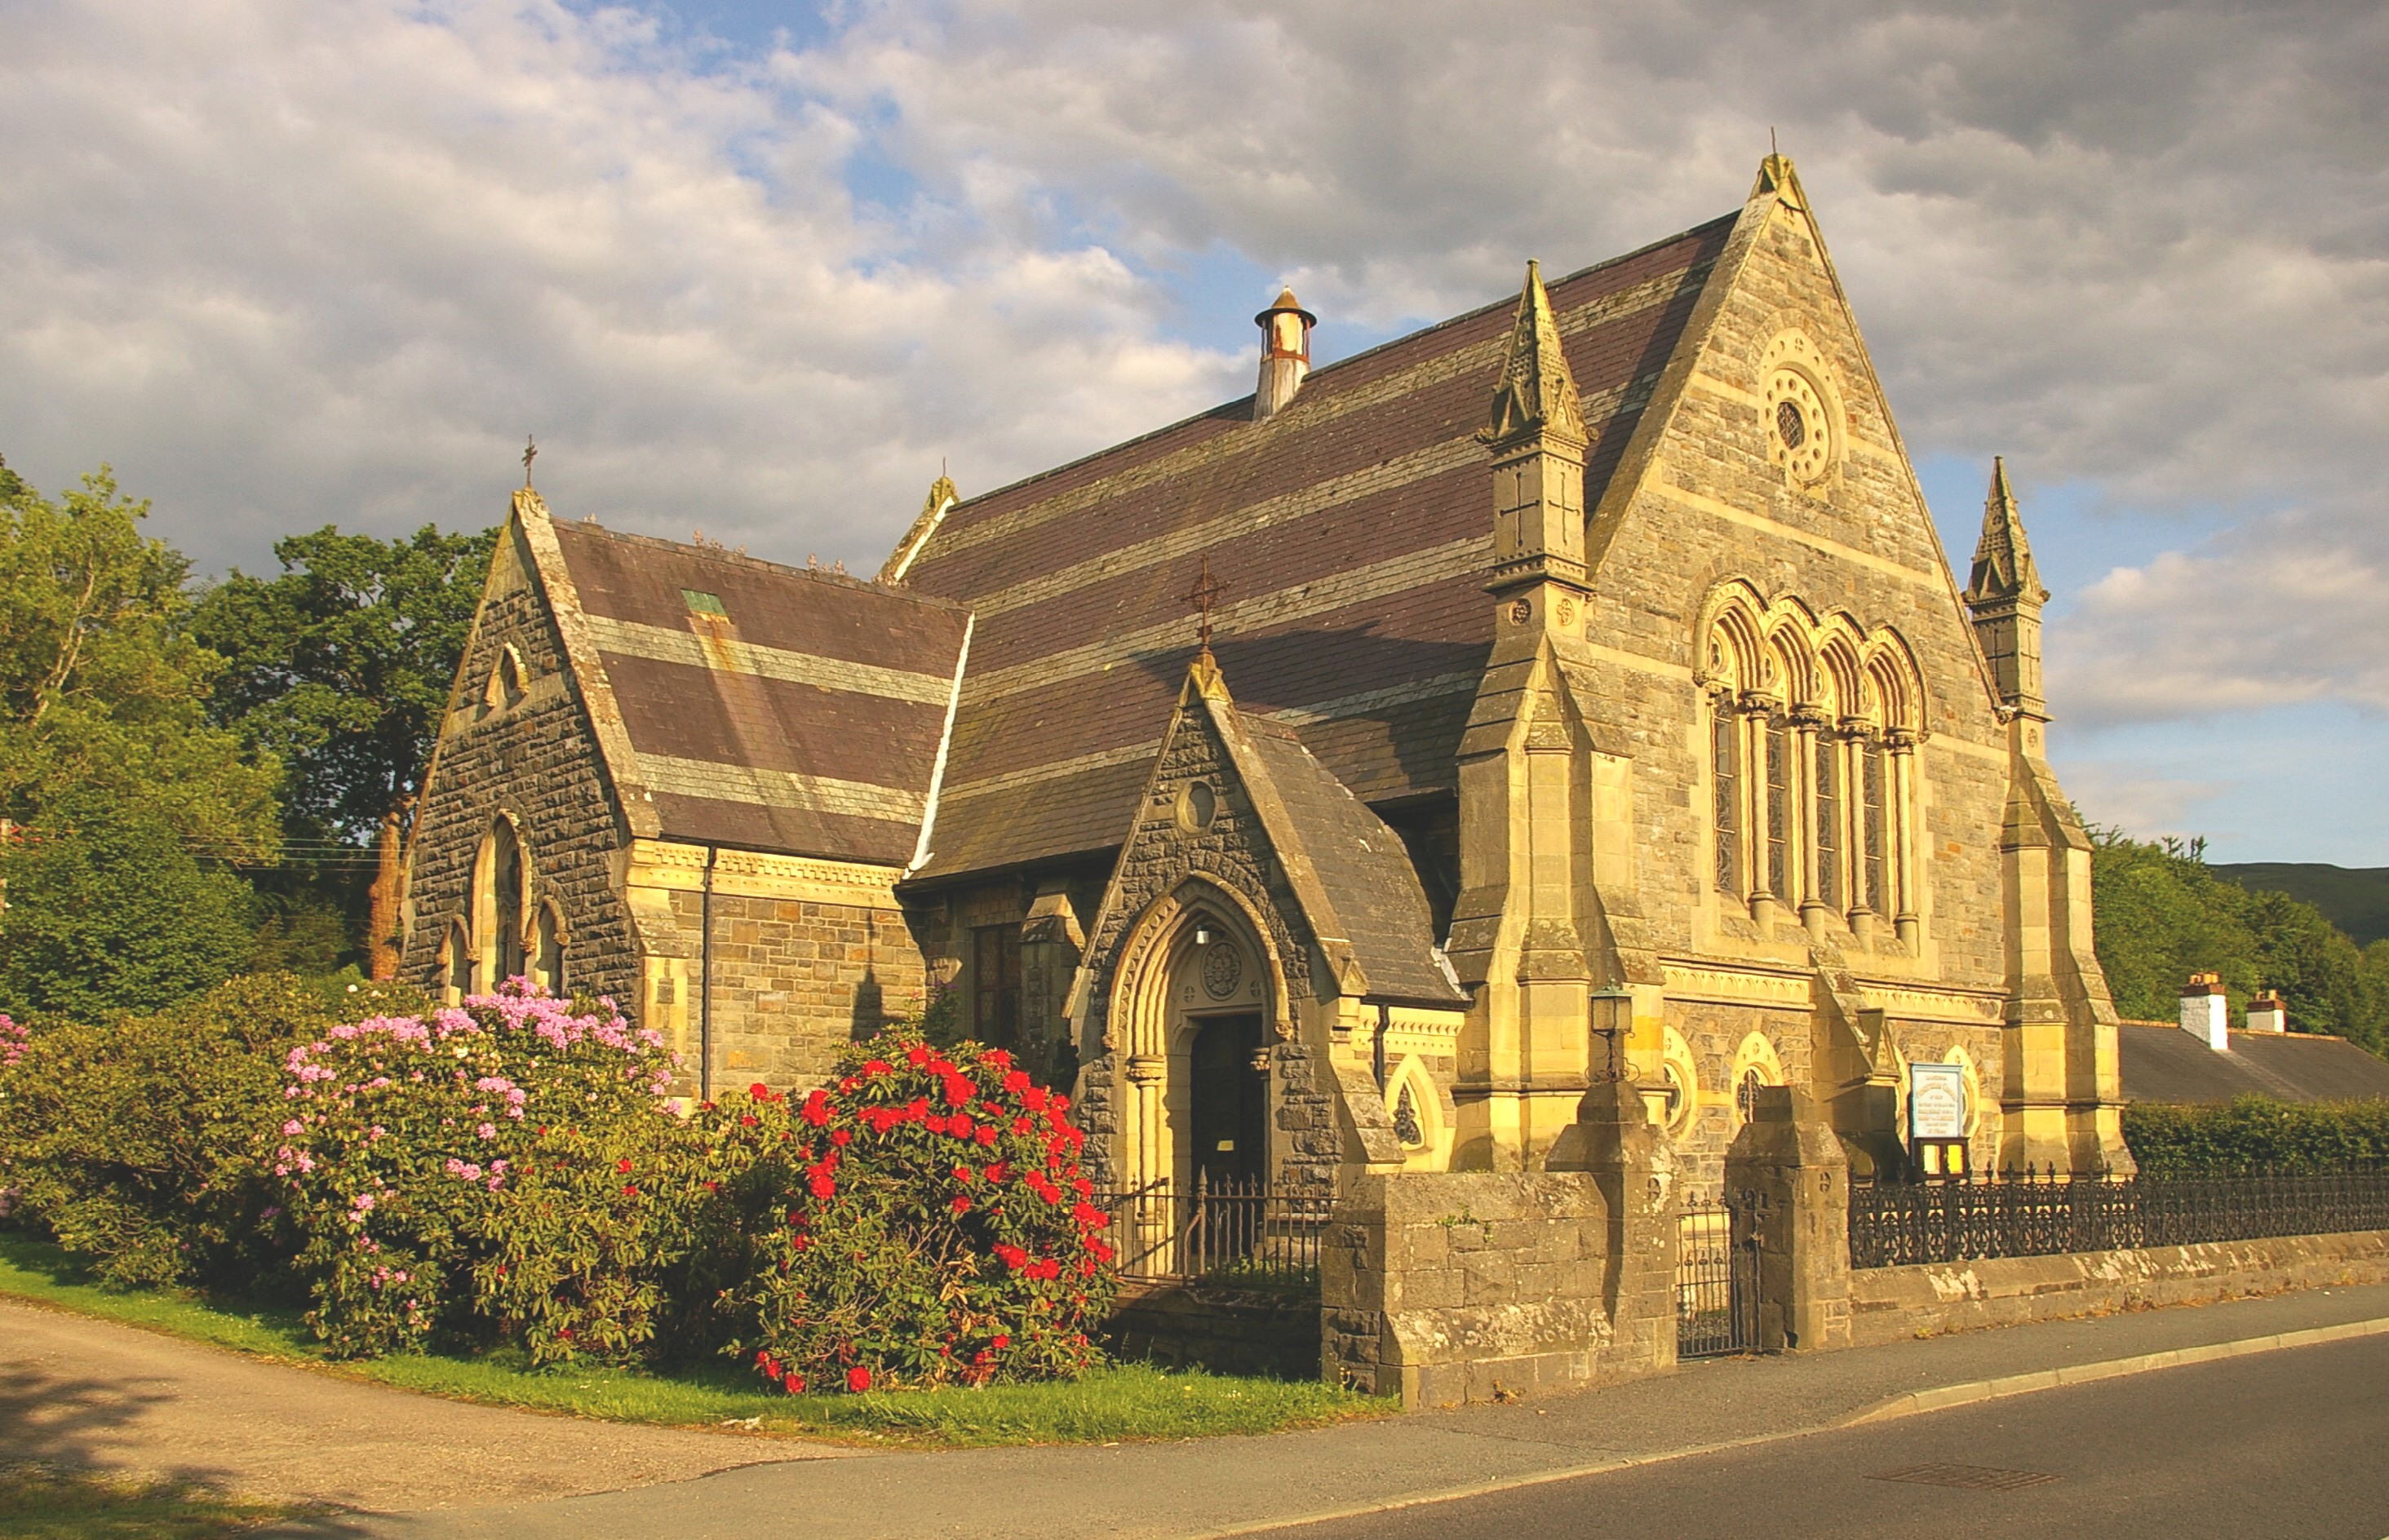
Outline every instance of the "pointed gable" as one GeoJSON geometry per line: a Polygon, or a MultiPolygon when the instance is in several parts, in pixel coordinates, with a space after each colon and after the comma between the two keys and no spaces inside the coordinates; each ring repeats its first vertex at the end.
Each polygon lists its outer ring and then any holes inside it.
{"type": "MultiPolygon", "coordinates": [[[[1309,752],[1292,727],[1239,712],[1214,661],[1201,655],[1191,664],[1097,920],[1098,942],[1112,940],[1145,904],[1195,872],[1234,888],[1274,923],[1281,955],[1293,960],[1314,945],[1339,993],[1361,999],[1452,1008],[1466,1002],[1438,955],[1428,902],[1399,836],[1360,801],[1309,752]],[[1200,781],[1216,802],[1193,828],[1184,813],[1190,786],[1200,781]]],[[[1290,985],[1308,975],[1298,960],[1288,967],[1290,985]]]]}
{"type": "Polygon", "coordinates": [[[1963,728],[1987,741],[1997,738],[1996,690],[1851,305],[1790,159],[1769,155],[1644,411],[1598,493],[1588,484],[1588,563],[1600,573],[1597,615],[1617,617],[1611,642],[1699,672],[1693,623],[1706,590],[1730,578],[1746,579],[1769,596],[1795,592],[1808,605],[1849,609],[1861,630],[1889,624],[1921,652],[1923,695],[1941,715],[1927,731],[1963,728]]]}
{"type": "MultiPolygon", "coordinates": [[[[1520,319],[1509,299],[1312,373],[1284,409],[1257,424],[1246,400],[950,509],[918,538],[905,582],[969,607],[977,622],[928,875],[947,875],[1107,847],[1128,821],[1192,650],[1182,601],[1204,560],[1227,586],[1218,651],[1250,711],[1287,721],[1335,778],[1371,804],[1452,789],[1454,754],[1489,645],[1483,587],[1492,547],[1487,454],[1477,437],[1520,319]]],[[[1549,358],[1553,338],[1579,387],[1591,497],[1609,474],[1733,226],[1728,218],[1548,285],[1529,356],[1549,358]]],[[[1522,409],[1557,411],[1539,368],[1520,383],[1522,409]]]]}

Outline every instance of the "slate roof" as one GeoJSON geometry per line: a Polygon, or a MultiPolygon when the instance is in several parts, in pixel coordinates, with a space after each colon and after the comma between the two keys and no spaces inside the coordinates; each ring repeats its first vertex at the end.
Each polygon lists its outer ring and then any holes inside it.
{"type": "MultiPolygon", "coordinates": [[[[1465,1003],[1467,998],[1437,960],[1432,912],[1400,837],[1361,802],[1307,749],[1298,732],[1286,725],[1239,713],[1239,723],[1292,827],[1269,831],[1281,845],[1296,840],[1316,876],[1315,901],[1328,905],[1367,981],[1366,999],[1446,1006],[1465,1003]]],[[[1313,915],[1314,928],[1327,922],[1313,915]]]]}
{"type": "Polygon", "coordinates": [[[2312,1034],[2229,1032],[2229,1051],[2217,1053],[2191,1034],[2170,1025],[2125,1023],[2118,1027],[2123,1099],[2160,1102],[2220,1102],[2249,1095],[2293,1101],[2311,1101],[2389,1098],[2389,1063],[2342,1038],[2312,1034]]]}
{"type": "Polygon", "coordinates": [[[956,607],[852,579],[558,520],[551,526],[637,764],[616,774],[652,792],[660,836],[784,853],[903,865],[914,853],[968,624],[956,607]]]}
{"type": "MultiPolygon", "coordinates": [[[[1455,787],[1457,746],[1489,646],[1490,478],[1487,452],[1476,440],[1500,370],[1515,299],[1507,299],[1313,373],[1287,408],[1256,425],[1248,398],[951,509],[925,538],[905,578],[912,590],[966,605],[977,622],[926,875],[949,875],[1111,847],[1123,836],[1195,643],[1184,599],[1203,561],[1228,586],[1214,648],[1247,712],[1277,714],[1343,785],[1373,805],[1455,787]]],[[[1592,439],[1585,505],[1594,506],[1738,217],[1731,215],[1548,286],[1592,439]]]]}

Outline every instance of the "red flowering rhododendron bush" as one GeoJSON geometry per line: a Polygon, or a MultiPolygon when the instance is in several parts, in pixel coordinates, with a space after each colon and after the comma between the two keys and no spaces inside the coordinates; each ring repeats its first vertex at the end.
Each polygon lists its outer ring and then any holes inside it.
{"type": "Polygon", "coordinates": [[[760,1084],[699,1113],[703,1180],[723,1203],[716,1233],[742,1252],[722,1297],[734,1353],[788,1393],[957,1384],[1074,1375],[1096,1358],[1089,1332],[1104,1318],[1114,1285],[1113,1249],[1080,1160],[1084,1137],[1067,1119],[1068,1100],[1035,1085],[1003,1050],[964,1044],[950,1055],[894,1028],[842,1057],[833,1085],[786,1097],[760,1084]]]}
{"type": "Polygon", "coordinates": [[[301,1238],[296,1262],[313,1296],[309,1323],[337,1354],[376,1355],[497,1330],[527,1338],[536,1358],[571,1356],[577,1339],[600,1356],[628,1356],[652,1336],[657,1269],[672,1250],[671,1215],[641,1182],[640,1162],[667,1165],[681,1130],[660,1103],[674,1066],[656,1032],[632,1029],[606,1003],[590,1014],[517,983],[420,1016],[380,1016],[340,1026],[289,1051],[274,1172],[288,1183],[287,1217],[301,1238]]]}

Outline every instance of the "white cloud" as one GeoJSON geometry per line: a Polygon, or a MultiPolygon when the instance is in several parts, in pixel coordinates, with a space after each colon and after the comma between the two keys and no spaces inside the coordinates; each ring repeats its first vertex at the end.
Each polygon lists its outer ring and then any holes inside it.
{"type": "Polygon", "coordinates": [[[748,76],[701,73],[628,12],[583,18],[555,6],[202,4],[90,6],[15,18],[0,83],[0,194],[15,212],[0,252],[0,447],[49,483],[109,457],[130,487],[160,495],[161,527],[204,560],[258,560],[272,535],[325,521],[391,529],[427,519],[465,527],[496,517],[525,431],[542,435],[542,480],[556,506],[683,534],[693,525],[764,551],[875,559],[948,453],[986,479],[1129,434],[1228,386],[1224,360],[1153,335],[1151,293],[1097,245],[1054,249],[983,234],[906,259],[840,181],[857,125],[748,76]]]}
{"type": "Polygon", "coordinates": [[[2194,779],[2167,774],[2140,758],[2124,759],[2091,757],[2069,759],[2064,766],[2065,786],[2084,818],[2094,826],[2122,827],[2143,838],[2167,834],[2189,839],[2205,832],[2202,817],[2236,784],[2231,779],[2194,779]]]}
{"type": "Polygon", "coordinates": [[[2344,539],[2345,533],[2309,517],[2274,516],[2229,534],[2208,552],[2168,552],[2144,566],[2118,567],[2087,590],[2049,637],[2050,691],[2073,717],[2090,726],[2187,717],[2334,697],[2389,714],[2389,609],[2381,602],[2389,565],[2379,553],[2389,541],[2376,536],[2372,552],[2344,539]]]}
{"type": "Polygon", "coordinates": [[[285,0],[108,1],[10,12],[0,25],[0,450],[52,485],[105,456],[160,503],[163,527],[211,566],[322,520],[381,529],[492,517],[526,429],[543,436],[542,482],[559,509],[677,534],[695,525],[768,554],[876,559],[943,455],[974,491],[1246,389],[1248,295],[1190,342],[1170,335],[1184,274],[1216,249],[1297,283],[1312,309],[1374,331],[1498,298],[1530,253],[1559,268],[1596,260],[1735,206],[1773,126],[1800,162],[1914,451],[2009,461],[2025,485],[2081,484],[2153,518],[2147,551],[2085,594],[2051,636],[2052,694],[2066,719],[2089,726],[2311,698],[2389,704],[2374,579],[2389,566],[2373,490],[2389,375],[2389,14],[2370,6],[1859,5],[1856,0],[1655,0],[1631,6],[1044,0],[854,5],[803,46],[692,53],[638,8],[574,11],[553,0],[365,0],[334,8],[285,0]],[[2165,552],[2169,509],[2238,526],[2196,551],[2165,552]],[[893,204],[856,201],[848,180],[862,165],[893,204]]]}

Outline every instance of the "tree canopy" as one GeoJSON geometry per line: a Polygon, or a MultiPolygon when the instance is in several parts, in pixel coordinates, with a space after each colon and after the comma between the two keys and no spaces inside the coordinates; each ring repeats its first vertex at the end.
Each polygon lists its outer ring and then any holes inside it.
{"type": "Polygon", "coordinates": [[[285,806],[292,823],[358,841],[371,838],[391,808],[410,803],[418,786],[475,612],[496,531],[449,535],[428,524],[410,538],[383,541],[330,528],[282,540],[274,548],[284,572],[270,579],[236,572],[203,596],[196,617],[195,633],[227,662],[211,706],[214,717],[286,763],[285,806]]]}
{"type": "Polygon", "coordinates": [[[215,984],[249,962],[256,906],[251,888],[221,860],[269,861],[278,849],[277,762],[210,720],[207,706],[224,661],[192,636],[187,562],[169,546],[140,532],[149,505],[121,498],[105,466],[54,504],[16,475],[0,470],[0,875],[9,904],[0,933],[0,1011],[96,1018],[116,1011],[158,1008],[215,984]]]}
{"type": "Polygon", "coordinates": [[[238,735],[210,721],[208,700],[224,661],[192,635],[187,561],[170,546],[140,532],[149,503],[121,498],[105,466],[54,504],[12,473],[0,485],[0,817],[39,829],[50,807],[69,790],[79,794],[87,816],[97,795],[146,808],[191,847],[252,859],[271,859],[280,834],[275,793],[281,770],[272,753],[250,754],[238,735]]]}
{"type": "Polygon", "coordinates": [[[195,633],[228,661],[211,705],[213,719],[287,767],[283,796],[294,851],[319,856],[372,841],[377,857],[367,926],[368,967],[377,979],[394,976],[399,858],[407,824],[474,616],[496,530],[448,535],[428,524],[410,538],[384,541],[327,527],[276,542],[281,575],[262,579],[236,571],[199,601],[195,633]]]}

